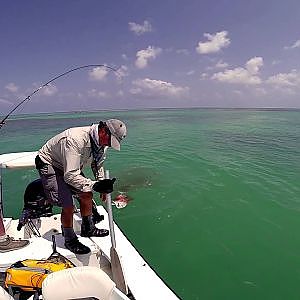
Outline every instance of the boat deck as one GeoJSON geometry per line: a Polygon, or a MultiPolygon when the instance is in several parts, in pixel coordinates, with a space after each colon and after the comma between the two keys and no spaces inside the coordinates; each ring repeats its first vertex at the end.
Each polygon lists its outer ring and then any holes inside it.
{"type": "MultiPolygon", "coordinates": [[[[36,226],[42,236],[29,236],[30,230],[25,226],[21,231],[17,231],[18,220],[13,220],[9,218],[5,218],[5,226],[8,234],[15,238],[29,238],[30,244],[22,249],[17,250],[4,253],[0,253],[0,272],[4,272],[9,266],[17,261],[25,259],[47,259],[52,253],[52,235],[54,234],[56,238],[56,247],[58,252],[70,260],[77,266],[98,266],[103,270],[112,278],[110,262],[110,253],[111,243],[110,236],[104,237],[94,237],[90,238],[80,237],[81,219],[80,214],[74,214],[74,229],[78,236],[80,241],[91,249],[91,253],[84,255],[76,255],[64,247],[64,239],[61,234],[60,215],[54,215],[50,217],[43,217],[34,221],[36,226]]],[[[131,292],[129,296],[130,299],[141,299],[145,300],[150,299],[179,299],[173,292],[157,274],[153,270],[133,246],[115,223],[115,234],[118,253],[122,263],[123,269],[128,286],[131,292]],[[134,294],[134,298],[130,295],[134,294]]],[[[99,213],[105,216],[104,220],[95,226],[100,228],[109,229],[109,224],[106,210],[101,206],[97,206],[99,213]]]]}

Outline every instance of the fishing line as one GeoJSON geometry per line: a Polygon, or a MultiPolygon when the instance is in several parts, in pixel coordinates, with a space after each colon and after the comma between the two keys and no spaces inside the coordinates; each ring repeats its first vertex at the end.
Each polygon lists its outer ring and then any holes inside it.
{"type": "Polygon", "coordinates": [[[29,101],[32,96],[37,93],[43,88],[50,84],[51,83],[64,76],[65,76],[70,73],[81,69],[95,67],[101,67],[106,68],[114,72],[120,77],[121,77],[121,74],[118,72],[119,68],[117,69],[108,65],[102,64],[88,64],[90,65],[85,65],[74,68],[69,70],[54,77],[45,83],[43,84],[35,90],[29,95],[25,98],[12,109],[0,122],[0,130],[5,123],[5,122],[15,110],[27,101],[29,101]]]}

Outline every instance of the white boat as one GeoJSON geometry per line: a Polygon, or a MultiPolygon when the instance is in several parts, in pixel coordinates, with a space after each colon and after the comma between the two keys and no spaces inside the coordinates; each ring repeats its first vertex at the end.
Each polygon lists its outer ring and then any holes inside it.
{"type": "MultiPolygon", "coordinates": [[[[166,284],[137,251],[118,226],[113,220],[110,214],[110,209],[106,210],[103,206],[97,206],[98,211],[104,218],[99,227],[110,230],[110,236],[98,238],[94,237],[90,238],[80,237],[81,218],[79,213],[74,213],[74,228],[81,242],[90,248],[91,252],[85,255],[76,255],[64,247],[64,240],[61,234],[60,214],[33,219],[18,232],[17,228],[19,221],[6,216],[3,220],[7,234],[16,239],[29,239],[29,245],[21,249],[0,253],[0,285],[0,299],[14,299],[3,290],[3,282],[6,270],[13,264],[24,259],[47,259],[53,251],[52,235],[55,235],[56,247],[58,252],[73,263],[76,267],[52,273],[46,277],[42,285],[42,293],[37,299],[51,300],[70,299],[128,299],[145,300],[149,299],[174,300],[180,298],[166,284]],[[111,248],[114,249],[120,260],[121,272],[126,286],[120,287],[114,265],[111,248]],[[113,239],[115,235],[115,245],[113,245],[113,239]],[[76,283],[74,289],[74,279],[76,283]]],[[[2,178],[5,174],[4,169],[34,168],[34,159],[37,152],[6,153],[0,156],[0,176],[1,192],[0,205],[5,199],[2,186],[2,178]]],[[[33,294],[30,299],[35,299],[33,294]]]]}

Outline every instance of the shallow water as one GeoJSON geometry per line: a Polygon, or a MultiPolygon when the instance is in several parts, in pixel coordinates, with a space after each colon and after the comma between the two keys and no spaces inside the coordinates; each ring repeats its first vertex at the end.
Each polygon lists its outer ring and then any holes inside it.
{"type": "MultiPolygon", "coordinates": [[[[0,132],[0,153],[36,150],[50,137],[68,127],[87,125],[98,120],[113,117],[123,119],[128,125],[128,136],[120,152],[110,150],[105,166],[110,169],[111,175],[117,177],[115,195],[119,192],[126,192],[132,199],[124,209],[114,210],[116,220],[140,252],[182,299],[299,299],[300,261],[300,240],[298,232],[300,225],[300,111],[193,109],[157,110],[56,114],[47,114],[31,116],[20,116],[10,120],[0,132]]],[[[5,172],[5,214],[18,217],[22,205],[20,199],[27,183],[37,176],[34,170],[5,172]]]]}

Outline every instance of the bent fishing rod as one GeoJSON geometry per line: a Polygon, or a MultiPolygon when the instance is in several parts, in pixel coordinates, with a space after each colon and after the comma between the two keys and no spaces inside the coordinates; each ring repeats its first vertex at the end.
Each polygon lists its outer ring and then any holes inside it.
{"type": "Polygon", "coordinates": [[[32,96],[51,83],[64,76],[65,76],[70,73],[81,69],[95,67],[101,67],[106,68],[114,72],[119,76],[121,77],[121,75],[118,71],[119,68],[117,69],[108,65],[102,64],[88,64],[90,65],[85,65],[81,66],[71,69],[52,78],[50,80],[43,84],[35,90],[29,95],[21,101],[0,121],[0,129],[2,128],[6,121],[14,111],[18,109],[21,105],[27,101],[29,101],[32,96]]]}

